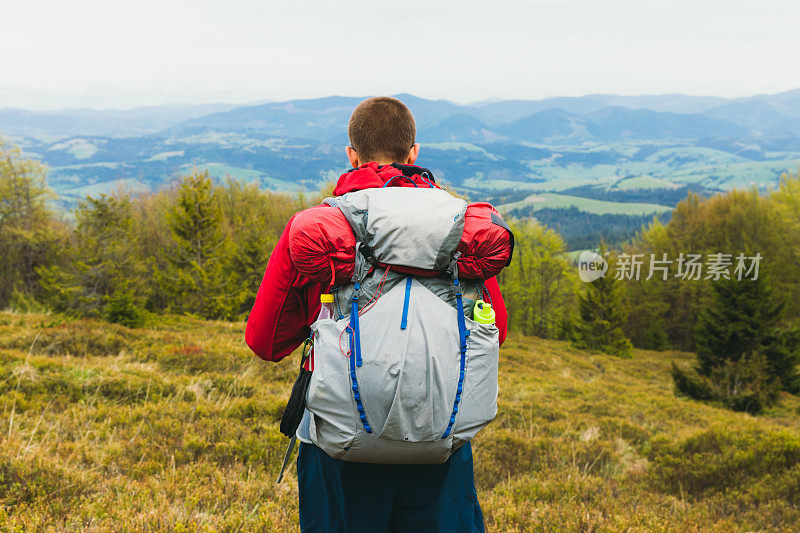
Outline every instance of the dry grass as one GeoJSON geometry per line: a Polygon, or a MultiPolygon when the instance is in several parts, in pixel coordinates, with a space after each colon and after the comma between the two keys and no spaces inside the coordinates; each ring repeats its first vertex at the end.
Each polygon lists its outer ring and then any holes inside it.
{"type": "MultiPolygon", "coordinates": [[[[96,321],[73,321],[53,316],[0,313],[0,524],[9,531],[58,530],[280,531],[297,529],[296,478],[290,474],[281,486],[274,484],[286,442],[276,428],[295,373],[295,363],[267,364],[252,357],[242,341],[243,324],[166,317],[156,326],[136,331],[96,321]]],[[[791,530],[800,520],[800,421],[797,398],[785,395],[780,406],[757,418],[674,397],[669,371],[671,359],[688,360],[689,354],[639,351],[628,361],[573,350],[564,343],[512,335],[502,352],[500,414],[475,441],[476,478],[488,528],[495,531],[714,531],[791,530]]]]}

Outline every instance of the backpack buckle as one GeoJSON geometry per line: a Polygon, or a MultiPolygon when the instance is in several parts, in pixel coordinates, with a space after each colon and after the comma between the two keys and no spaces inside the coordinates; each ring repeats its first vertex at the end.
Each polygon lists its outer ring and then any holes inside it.
{"type": "Polygon", "coordinates": [[[457,252],[453,255],[446,272],[449,276],[450,275],[453,280],[456,281],[458,280],[458,268],[457,263],[461,256],[461,252],[457,252]]]}

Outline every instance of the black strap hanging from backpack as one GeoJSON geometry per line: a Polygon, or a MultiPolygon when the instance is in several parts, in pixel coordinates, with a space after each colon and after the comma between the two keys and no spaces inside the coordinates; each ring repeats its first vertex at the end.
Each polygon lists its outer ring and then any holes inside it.
{"type": "Polygon", "coordinates": [[[306,396],[312,373],[311,371],[306,369],[305,365],[309,357],[312,345],[310,336],[305,342],[303,353],[300,364],[300,371],[293,386],[288,402],[281,419],[280,428],[281,433],[288,437],[294,437],[304,414],[306,403],[306,396]]]}

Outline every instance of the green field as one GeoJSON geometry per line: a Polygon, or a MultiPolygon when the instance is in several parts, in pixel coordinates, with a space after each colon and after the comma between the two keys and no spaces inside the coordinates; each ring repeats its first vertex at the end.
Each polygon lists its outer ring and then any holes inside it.
{"type": "Polygon", "coordinates": [[[457,151],[461,150],[477,152],[492,160],[498,160],[498,157],[488,152],[483,148],[477,145],[471,143],[455,142],[441,142],[437,143],[425,143],[425,149],[446,150],[450,150],[457,151]]]}
{"type": "MultiPolygon", "coordinates": [[[[50,147],[50,151],[63,151],[72,155],[78,160],[91,158],[99,149],[98,145],[86,139],[79,138],[75,138],[55,144],[50,147]]],[[[101,145],[105,143],[105,141],[98,141],[101,145]]]]}
{"type": "Polygon", "coordinates": [[[638,215],[671,211],[671,207],[656,204],[606,201],[574,196],[551,193],[543,193],[529,196],[522,200],[498,206],[498,210],[503,213],[531,205],[534,210],[545,208],[568,208],[573,206],[583,211],[595,214],[617,214],[638,215]]]}
{"type": "Polygon", "coordinates": [[[162,152],[152,156],[144,160],[146,162],[161,161],[165,161],[175,157],[181,157],[185,155],[185,150],[178,150],[172,151],[162,152]]]}
{"type": "MultiPolygon", "coordinates": [[[[297,487],[294,469],[281,486],[275,483],[286,440],[278,432],[278,422],[296,372],[296,357],[277,365],[256,360],[242,342],[244,324],[155,316],[149,328],[133,330],[99,321],[73,321],[55,315],[0,313],[0,447],[0,523],[9,531],[59,530],[126,531],[291,531],[297,529],[297,487]]],[[[635,351],[631,360],[577,351],[562,342],[512,335],[501,351],[499,416],[479,435],[474,443],[476,483],[489,531],[792,531],[800,519],[800,422],[798,398],[784,394],[779,405],[758,418],[675,397],[669,373],[671,361],[691,361],[686,353],[635,351]]]]}
{"type": "Polygon", "coordinates": [[[638,177],[625,178],[614,184],[611,189],[616,190],[646,190],[669,189],[673,189],[678,187],[678,185],[670,181],[665,179],[646,176],[638,177]]]}
{"type": "Polygon", "coordinates": [[[605,145],[583,150],[586,154],[606,150],[614,153],[618,159],[613,163],[564,163],[558,157],[524,162],[529,169],[527,178],[518,175],[511,179],[494,177],[480,172],[462,182],[465,187],[482,191],[511,190],[538,192],[558,192],[585,185],[604,185],[612,190],[655,189],[673,188],[689,184],[699,184],[710,189],[719,190],[756,186],[762,188],[773,187],[783,172],[793,172],[800,168],[800,161],[795,153],[771,154],[771,161],[754,161],[720,150],[689,146],[674,146],[669,143],[647,143],[605,145]],[[653,148],[655,152],[640,160],[628,159],[637,148],[653,148]]]}
{"type": "Polygon", "coordinates": [[[686,183],[699,183],[706,187],[727,190],[735,188],[747,188],[755,186],[761,188],[773,188],[777,183],[776,177],[785,172],[796,172],[800,165],[800,158],[780,161],[744,162],[721,166],[705,165],[695,168],[675,171],[672,177],[675,181],[686,183]]]}
{"type": "Polygon", "coordinates": [[[193,170],[207,171],[209,175],[219,180],[223,180],[229,177],[245,183],[256,183],[261,188],[277,192],[286,193],[300,192],[310,190],[315,192],[325,183],[320,180],[305,180],[295,183],[274,178],[256,170],[228,165],[223,163],[204,163],[206,164],[185,166],[182,172],[187,173],[193,170]]]}

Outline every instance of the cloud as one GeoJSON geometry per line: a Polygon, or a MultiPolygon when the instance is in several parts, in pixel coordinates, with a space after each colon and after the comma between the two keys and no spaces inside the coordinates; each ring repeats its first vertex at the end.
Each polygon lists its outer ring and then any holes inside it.
{"type": "Polygon", "coordinates": [[[789,67],[796,62],[800,36],[793,24],[800,18],[800,3],[769,0],[744,4],[715,1],[634,2],[630,1],[492,2],[463,1],[386,3],[359,1],[269,2],[245,0],[211,1],[143,1],[124,3],[89,0],[27,2],[0,0],[0,45],[6,52],[0,78],[0,92],[5,104],[44,107],[74,105],[126,107],[167,102],[250,101],[258,99],[285,99],[336,94],[355,95],[406,92],[465,101],[494,97],[523,98],[608,92],[627,94],[678,92],[732,96],[762,92],[775,92],[800,86],[800,71],[789,67]]]}

